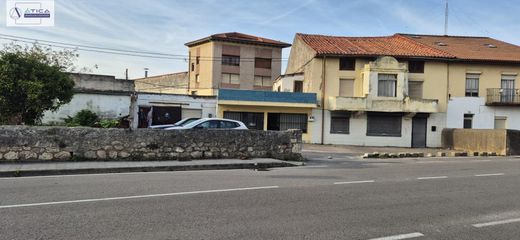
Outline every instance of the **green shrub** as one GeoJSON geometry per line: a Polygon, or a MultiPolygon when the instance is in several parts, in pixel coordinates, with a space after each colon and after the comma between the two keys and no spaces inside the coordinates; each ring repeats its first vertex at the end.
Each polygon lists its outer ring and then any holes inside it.
{"type": "Polygon", "coordinates": [[[119,126],[119,120],[117,119],[104,119],[100,121],[99,124],[102,128],[115,128],[119,126]]]}
{"type": "Polygon", "coordinates": [[[92,112],[91,110],[85,109],[80,111],[73,117],[68,116],[65,120],[64,118],[64,120],[67,126],[71,127],[80,126],[85,126],[94,127],[98,121],[99,119],[96,113],[92,112]]]}

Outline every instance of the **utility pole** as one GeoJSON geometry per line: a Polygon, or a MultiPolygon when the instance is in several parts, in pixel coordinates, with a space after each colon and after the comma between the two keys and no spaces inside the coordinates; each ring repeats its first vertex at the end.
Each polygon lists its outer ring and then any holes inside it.
{"type": "Polygon", "coordinates": [[[128,68],[126,68],[125,71],[125,79],[128,80],[128,68]]]}
{"type": "Polygon", "coordinates": [[[444,31],[444,35],[448,35],[448,23],[449,9],[449,5],[448,0],[446,0],[445,3],[445,22],[444,31]]]}

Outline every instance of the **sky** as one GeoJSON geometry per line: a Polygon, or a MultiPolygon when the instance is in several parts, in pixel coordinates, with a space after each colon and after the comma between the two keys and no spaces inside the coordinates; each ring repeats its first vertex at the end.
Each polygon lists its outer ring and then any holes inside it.
{"type": "MultiPolygon", "coordinates": [[[[184,58],[188,53],[184,43],[218,33],[227,32],[240,32],[292,43],[295,33],[320,34],[342,36],[385,36],[397,33],[434,34],[444,34],[444,20],[445,0],[55,0],[55,25],[51,27],[6,27],[6,0],[0,0],[0,34],[6,34],[29,38],[100,47],[136,51],[146,51],[180,55],[177,59],[158,59],[79,51],[79,57],[76,63],[78,68],[87,67],[95,74],[114,75],[119,78],[124,78],[125,69],[129,69],[129,78],[144,77],[144,68],[149,68],[149,76],[188,70],[188,64],[184,58]]],[[[449,0],[449,20],[448,35],[488,36],[520,46],[520,0],[449,0]]],[[[290,47],[283,50],[283,58],[289,58],[290,47]]],[[[0,43],[6,43],[10,41],[0,39],[0,43]]],[[[287,60],[282,63],[284,68],[287,60]]]]}

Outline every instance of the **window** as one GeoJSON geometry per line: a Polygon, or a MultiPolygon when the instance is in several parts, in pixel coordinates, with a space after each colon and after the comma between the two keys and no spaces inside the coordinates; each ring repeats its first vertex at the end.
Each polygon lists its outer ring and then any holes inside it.
{"type": "Polygon", "coordinates": [[[240,56],[227,55],[223,55],[222,58],[222,65],[236,66],[240,66],[240,56]]]}
{"type": "Polygon", "coordinates": [[[198,65],[200,61],[200,57],[198,55],[196,58],[196,64],[198,65]]]}
{"type": "Polygon", "coordinates": [[[193,62],[191,65],[191,71],[194,71],[195,70],[195,66],[193,62]]]}
{"type": "Polygon", "coordinates": [[[472,127],[473,114],[464,114],[463,127],[465,129],[471,129],[472,127]]]}
{"type": "Polygon", "coordinates": [[[423,97],[423,82],[419,81],[409,81],[408,84],[408,94],[410,98],[415,99],[422,99],[423,97]]]}
{"type": "Polygon", "coordinates": [[[382,113],[368,113],[367,118],[367,136],[375,136],[396,137],[401,137],[402,114],[382,113]]]}
{"type": "Polygon", "coordinates": [[[354,95],[354,80],[352,79],[340,79],[339,86],[339,96],[346,97],[353,97],[354,95]]]}
{"type": "Polygon", "coordinates": [[[339,63],[339,70],[355,70],[355,59],[353,58],[340,58],[339,63]]]}
{"type": "Polygon", "coordinates": [[[331,114],[331,120],[330,133],[343,134],[349,134],[349,128],[350,114],[349,112],[339,111],[332,111],[331,114]]]}
{"type": "Polygon", "coordinates": [[[466,79],[465,96],[470,97],[478,97],[479,85],[479,79],[480,75],[478,74],[466,74],[466,79]]]}
{"type": "Polygon", "coordinates": [[[196,74],[195,76],[196,82],[200,82],[200,78],[199,74],[196,74]]]}
{"type": "Polygon", "coordinates": [[[409,73],[424,73],[424,61],[409,61],[408,63],[408,67],[409,73]]]}
{"type": "Polygon", "coordinates": [[[240,84],[239,75],[240,74],[223,73],[222,74],[222,83],[231,84],[240,84]]]}
{"type": "Polygon", "coordinates": [[[199,124],[195,127],[193,128],[200,129],[214,129],[219,128],[220,122],[221,121],[215,120],[209,120],[211,121],[206,121],[202,123],[199,124]]]}
{"type": "Polygon", "coordinates": [[[279,91],[277,92],[281,92],[281,86],[278,86],[277,90],[279,91]]]}
{"type": "Polygon", "coordinates": [[[239,127],[239,124],[235,122],[227,121],[220,121],[220,128],[229,129],[235,128],[239,127]]]}
{"type": "Polygon", "coordinates": [[[244,123],[249,129],[259,130],[263,130],[264,128],[264,113],[246,112],[237,112],[225,111],[224,114],[224,118],[229,119],[240,121],[244,123]]]}
{"type": "Polygon", "coordinates": [[[255,75],[254,78],[255,82],[254,83],[255,86],[261,86],[268,87],[272,86],[272,81],[270,76],[265,76],[255,75]]]}
{"type": "Polygon", "coordinates": [[[397,75],[393,74],[379,74],[378,77],[378,96],[389,97],[395,97],[396,95],[396,89],[397,75]]]}
{"type": "Polygon", "coordinates": [[[271,64],[272,60],[267,58],[255,58],[255,68],[271,69],[271,64]]]}
{"type": "Polygon", "coordinates": [[[294,81],[294,85],[293,92],[303,92],[303,81],[294,81]]]}
{"type": "Polygon", "coordinates": [[[267,126],[268,130],[279,130],[281,131],[291,129],[301,129],[303,133],[307,133],[307,114],[298,114],[278,113],[268,113],[268,122],[267,126]]]}
{"type": "Polygon", "coordinates": [[[495,119],[494,124],[494,128],[497,129],[507,129],[507,117],[503,116],[496,116],[495,119]]]}
{"type": "Polygon", "coordinates": [[[504,75],[504,73],[501,77],[501,91],[500,89],[501,95],[501,102],[506,103],[510,103],[515,102],[515,98],[517,98],[516,93],[515,86],[515,82],[516,76],[514,75],[504,75]]]}

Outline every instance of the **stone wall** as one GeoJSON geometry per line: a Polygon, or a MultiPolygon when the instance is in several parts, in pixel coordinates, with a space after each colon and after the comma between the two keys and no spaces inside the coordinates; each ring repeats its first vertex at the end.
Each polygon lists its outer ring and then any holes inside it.
{"type": "Polygon", "coordinates": [[[74,128],[56,127],[0,126],[0,161],[71,160],[179,160],[202,159],[231,158],[273,158],[287,160],[301,160],[302,134],[300,130],[278,131],[223,130],[176,130],[172,131],[144,129],[131,130],[125,129],[74,128]]]}

